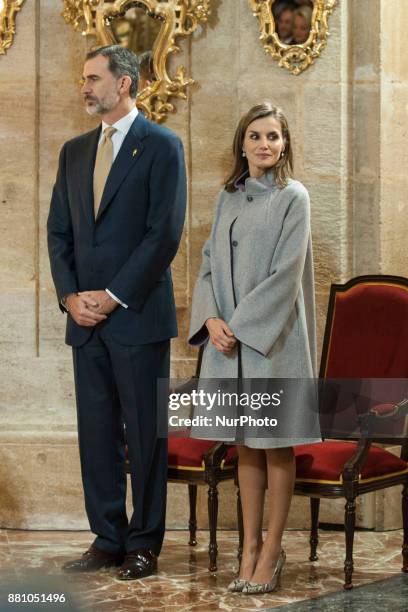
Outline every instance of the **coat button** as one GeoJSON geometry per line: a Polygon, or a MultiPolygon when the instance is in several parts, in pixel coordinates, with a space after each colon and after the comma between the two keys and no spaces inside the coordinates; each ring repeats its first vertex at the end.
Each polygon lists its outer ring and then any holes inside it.
{"type": "Polygon", "coordinates": [[[253,201],[253,197],[249,195],[248,197],[247,195],[247,200],[248,202],[252,202],[253,201]]]}
{"type": "Polygon", "coordinates": [[[234,241],[233,239],[232,244],[234,247],[238,246],[238,243],[235,239],[234,241]]]}

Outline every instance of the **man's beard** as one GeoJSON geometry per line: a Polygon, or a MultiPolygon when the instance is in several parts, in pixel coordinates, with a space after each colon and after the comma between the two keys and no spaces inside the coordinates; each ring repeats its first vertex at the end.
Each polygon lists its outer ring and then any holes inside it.
{"type": "Polygon", "coordinates": [[[106,95],[103,99],[99,99],[94,97],[85,98],[86,108],[87,113],[92,116],[101,115],[113,110],[119,101],[121,97],[115,92],[106,95]],[[87,104],[88,99],[94,103],[91,105],[87,104]]]}

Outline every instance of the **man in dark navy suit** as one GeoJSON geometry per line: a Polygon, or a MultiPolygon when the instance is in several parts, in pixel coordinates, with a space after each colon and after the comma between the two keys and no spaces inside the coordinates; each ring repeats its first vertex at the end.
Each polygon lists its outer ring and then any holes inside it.
{"type": "Polygon", "coordinates": [[[157,421],[165,414],[166,405],[158,406],[156,379],[169,377],[170,338],[177,335],[176,312],[169,266],[177,251],[183,227],[186,201],[186,182],[183,149],[180,139],[169,130],[149,122],[134,107],[138,84],[137,55],[118,45],[113,45],[88,53],[84,66],[82,92],[89,115],[101,115],[102,123],[97,129],[66,142],[62,149],[48,219],[48,243],[52,274],[61,310],[67,312],[66,342],[73,347],[80,456],[86,509],[91,529],[97,537],[81,558],[65,564],[66,571],[87,571],[120,565],[119,578],[127,579],[144,577],[154,572],[164,536],[167,471],[167,440],[157,436],[157,421]],[[131,474],[133,513],[129,521],[126,513],[125,432],[131,474]]]}

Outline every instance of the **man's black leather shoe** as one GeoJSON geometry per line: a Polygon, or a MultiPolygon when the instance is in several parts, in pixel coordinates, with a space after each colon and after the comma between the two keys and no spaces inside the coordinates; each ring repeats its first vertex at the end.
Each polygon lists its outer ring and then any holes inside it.
{"type": "Polygon", "coordinates": [[[118,578],[122,580],[130,580],[143,578],[155,573],[157,570],[157,556],[149,549],[136,549],[127,553],[123,564],[118,573],[118,578]]]}
{"type": "Polygon", "coordinates": [[[123,563],[124,555],[122,554],[112,554],[97,548],[98,547],[91,546],[80,558],[66,563],[62,567],[63,570],[69,572],[89,572],[111,567],[119,566],[123,563]]]}

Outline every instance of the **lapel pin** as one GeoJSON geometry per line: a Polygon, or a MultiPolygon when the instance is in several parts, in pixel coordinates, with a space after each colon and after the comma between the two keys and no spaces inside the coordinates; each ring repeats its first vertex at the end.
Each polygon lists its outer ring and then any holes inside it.
{"type": "Polygon", "coordinates": [[[138,150],[137,148],[133,150],[132,155],[134,157],[137,155],[138,151],[138,150]]]}

